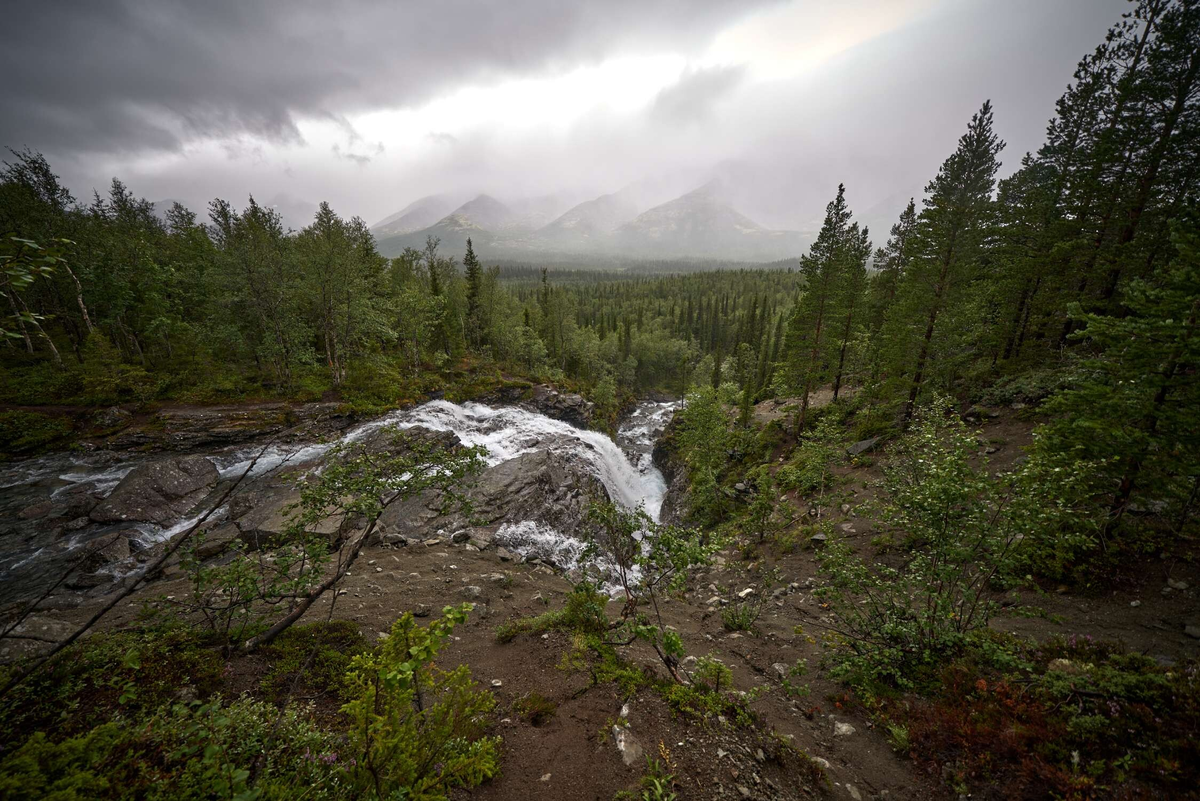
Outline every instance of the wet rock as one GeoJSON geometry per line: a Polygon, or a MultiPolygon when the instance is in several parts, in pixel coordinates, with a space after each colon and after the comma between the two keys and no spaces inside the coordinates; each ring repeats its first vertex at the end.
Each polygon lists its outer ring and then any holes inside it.
{"type": "Polygon", "coordinates": [[[232,524],[227,524],[210,531],[206,532],[201,541],[195,548],[196,556],[202,560],[210,559],[219,555],[241,538],[241,533],[237,526],[232,524]]]}
{"type": "Polygon", "coordinates": [[[538,385],[533,388],[531,396],[523,405],[549,417],[563,421],[580,428],[590,427],[594,413],[594,404],[575,393],[562,393],[548,385],[538,385]]]}
{"type": "Polygon", "coordinates": [[[19,520],[27,520],[38,519],[49,515],[53,508],[52,501],[46,500],[28,506],[22,509],[17,516],[19,520]]]}
{"type": "Polygon", "coordinates": [[[132,413],[117,406],[113,406],[99,411],[93,417],[93,425],[97,428],[108,430],[116,429],[127,425],[132,419],[132,413]]]}
{"type": "Polygon", "coordinates": [[[576,531],[583,528],[591,498],[608,499],[603,483],[594,478],[578,457],[550,450],[539,450],[525,454],[484,470],[464,492],[471,505],[471,520],[458,509],[445,510],[442,496],[431,491],[389,506],[380,518],[377,530],[381,541],[395,534],[419,538],[430,531],[467,529],[468,542],[471,536],[490,537],[501,524],[531,521],[562,531],[576,531]],[[472,529],[471,522],[480,522],[483,526],[472,529]]]}
{"type": "MultiPolygon", "coordinates": [[[[287,533],[297,513],[296,506],[300,497],[297,491],[288,486],[260,492],[257,497],[258,505],[238,518],[235,524],[246,547],[250,550],[268,549],[279,545],[288,537],[287,533]]],[[[354,526],[353,522],[339,516],[331,516],[308,528],[308,532],[328,537],[331,545],[336,544],[345,533],[354,526]]]]}
{"type": "MultiPolygon", "coordinates": [[[[129,558],[131,554],[130,534],[135,532],[120,531],[104,535],[88,542],[86,546],[87,551],[80,563],[80,569],[85,572],[94,572],[107,565],[122,561],[129,558]]],[[[108,580],[112,580],[111,575],[108,580]]]]}
{"type": "Polygon", "coordinates": [[[216,484],[219,478],[218,471],[210,460],[202,456],[186,456],[138,466],[122,479],[110,495],[90,512],[91,520],[103,523],[134,521],[147,522],[164,525],[177,519],[201,501],[216,484]]]}

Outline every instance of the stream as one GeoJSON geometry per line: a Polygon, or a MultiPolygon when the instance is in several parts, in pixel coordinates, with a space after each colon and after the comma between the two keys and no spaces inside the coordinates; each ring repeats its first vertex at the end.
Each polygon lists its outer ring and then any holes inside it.
{"type": "MultiPolygon", "coordinates": [[[[100,523],[90,519],[88,510],[111,493],[132,470],[147,463],[178,458],[180,454],[112,452],[62,452],[0,466],[0,604],[36,596],[59,579],[88,549],[89,542],[116,532],[125,532],[132,553],[100,566],[95,574],[116,580],[140,570],[139,554],[147,561],[155,546],[190,528],[215,501],[229,481],[236,479],[259,456],[242,489],[249,490],[276,479],[274,472],[282,466],[318,469],[326,454],[338,444],[358,441],[386,426],[454,432],[463,444],[483,446],[488,469],[526,454],[545,451],[560,455],[602,483],[613,501],[629,509],[640,505],[657,521],[667,486],[651,455],[655,443],[678,407],[678,402],[640,402],[623,420],[614,439],[602,433],[578,428],[524,408],[435,400],[416,407],[391,413],[352,428],[335,441],[286,446],[244,446],[201,454],[215,465],[220,480],[204,500],[171,521],[100,523]]],[[[566,571],[580,567],[584,543],[535,520],[507,520],[496,529],[494,542],[525,558],[538,558],[566,571]]],[[[215,528],[230,516],[224,507],[212,513],[205,528],[215,528]]]]}

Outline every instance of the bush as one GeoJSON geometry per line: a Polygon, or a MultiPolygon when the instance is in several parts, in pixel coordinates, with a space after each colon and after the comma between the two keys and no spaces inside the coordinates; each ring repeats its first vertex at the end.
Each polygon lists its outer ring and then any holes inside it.
{"type": "Polygon", "coordinates": [[[466,621],[469,603],[457,608],[445,607],[442,617],[423,627],[417,626],[411,613],[406,613],[394,625],[387,639],[378,649],[355,657],[348,677],[351,700],[342,709],[351,718],[350,745],[355,760],[350,772],[359,790],[373,790],[379,798],[443,799],[452,787],[475,787],[498,772],[497,737],[485,737],[486,717],[496,703],[491,693],[476,688],[465,665],[448,672],[437,669],[432,661],[458,624],[466,621]]]}
{"type": "Polygon", "coordinates": [[[0,454],[23,455],[33,453],[52,445],[69,436],[73,429],[70,419],[59,416],[53,417],[38,413],[20,410],[0,411],[0,454]]]}
{"type": "Polygon", "coordinates": [[[56,742],[40,731],[0,761],[0,797],[17,800],[51,798],[63,801],[138,797],[150,800],[231,798],[244,799],[287,799],[303,794],[310,799],[351,798],[338,753],[338,738],[314,727],[306,711],[292,706],[280,711],[270,704],[244,699],[232,703],[174,704],[135,724],[119,717],[85,733],[56,742]]]}
{"type": "Polygon", "coordinates": [[[1032,458],[1015,473],[995,478],[974,464],[978,443],[956,416],[947,416],[947,404],[942,400],[921,411],[911,432],[895,444],[885,476],[885,499],[881,511],[882,523],[902,534],[910,551],[904,568],[864,563],[844,540],[832,539],[818,556],[821,569],[830,580],[819,594],[832,605],[838,619],[832,629],[841,676],[856,682],[880,681],[909,688],[922,670],[963,651],[999,608],[992,596],[992,583],[1012,575],[1047,543],[1059,542],[1063,531],[1076,530],[1089,484],[1087,471],[1064,471],[1032,458]]]}

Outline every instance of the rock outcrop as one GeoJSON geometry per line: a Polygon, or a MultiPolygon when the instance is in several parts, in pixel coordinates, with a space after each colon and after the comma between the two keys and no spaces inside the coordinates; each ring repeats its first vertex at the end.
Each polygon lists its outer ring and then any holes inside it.
{"type": "Polygon", "coordinates": [[[139,466],[126,475],[108,497],[91,510],[90,519],[98,523],[145,522],[163,525],[176,520],[203,499],[219,480],[219,475],[214,463],[204,456],[194,455],[159,461],[139,466]]]}
{"type": "Polygon", "coordinates": [[[474,527],[492,527],[508,522],[535,521],[565,532],[575,531],[583,524],[591,498],[608,499],[603,485],[577,460],[550,449],[522,455],[485,470],[465,493],[470,509],[469,516],[436,493],[429,492],[393,505],[384,511],[377,528],[377,537],[384,542],[419,540],[474,527]]]}

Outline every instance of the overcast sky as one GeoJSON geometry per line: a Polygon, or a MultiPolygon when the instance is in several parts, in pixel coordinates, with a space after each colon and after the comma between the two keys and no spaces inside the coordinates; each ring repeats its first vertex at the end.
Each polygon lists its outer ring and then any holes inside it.
{"type": "Polygon", "coordinates": [[[893,213],[932,176],[983,99],[993,100],[1007,170],[1040,142],[1048,119],[1079,58],[1094,47],[1128,4],[1122,0],[600,0],[527,0],[398,2],[265,0],[19,0],[7,4],[0,36],[0,145],[43,151],[78,197],[120,176],[139,196],[177,199],[200,211],[211,197],[312,204],[327,199],[344,216],[360,215],[372,224],[422,195],[490,193],[505,201],[555,192],[582,199],[639,183],[663,195],[721,175],[734,188],[738,207],[768,226],[810,229],[841,180],[859,217],[893,213]]]}

